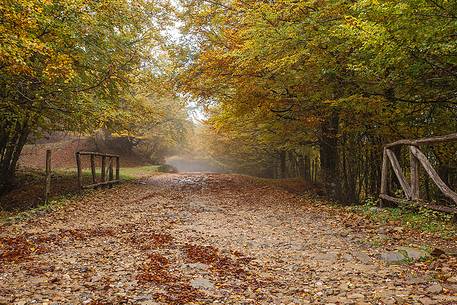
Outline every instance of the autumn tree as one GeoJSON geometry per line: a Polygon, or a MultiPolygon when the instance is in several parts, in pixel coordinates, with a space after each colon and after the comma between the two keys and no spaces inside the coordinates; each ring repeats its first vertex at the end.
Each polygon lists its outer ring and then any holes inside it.
{"type": "Polygon", "coordinates": [[[303,154],[303,147],[313,145],[319,152],[321,181],[330,196],[344,201],[355,202],[360,198],[377,192],[382,144],[397,139],[447,133],[456,130],[455,67],[456,54],[454,13],[455,3],[444,1],[288,1],[199,1],[183,0],[181,15],[184,25],[183,30],[191,37],[192,47],[187,47],[189,55],[181,71],[181,89],[191,93],[216,114],[209,122],[219,133],[244,135],[249,134],[251,140],[267,147],[272,155],[282,152],[298,155],[303,154]]]}
{"type": "Polygon", "coordinates": [[[138,80],[138,75],[146,73],[155,74],[154,67],[161,41],[160,29],[168,24],[166,14],[168,5],[165,1],[119,0],[94,1],[80,0],[51,0],[47,1],[29,0],[12,1],[7,0],[0,3],[0,14],[2,21],[0,28],[0,35],[2,43],[0,47],[0,85],[1,89],[0,106],[0,190],[7,189],[13,183],[16,165],[22,149],[29,135],[46,131],[61,130],[81,132],[89,131],[102,127],[111,127],[122,130],[127,127],[133,111],[146,108],[138,100],[125,98],[132,83],[138,80]]]}

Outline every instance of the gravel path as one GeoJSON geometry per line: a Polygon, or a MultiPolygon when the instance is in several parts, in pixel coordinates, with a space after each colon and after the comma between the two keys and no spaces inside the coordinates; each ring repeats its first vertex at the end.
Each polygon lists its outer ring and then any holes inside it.
{"type": "Polygon", "coordinates": [[[188,174],[171,174],[152,177],[134,184],[128,183],[109,190],[95,191],[53,212],[11,225],[0,227],[0,304],[457,304],[456,271],[438,261],[432,270],[429,263],[421,262],[409,264],[387,264],[379,258],[386,250],[385,246],[374,245],[385,239],[382,245],[393,243],[387,229],[368,224],[361,218],[304,196],[298,196],[273,184],[238,175],[188,174]]]}

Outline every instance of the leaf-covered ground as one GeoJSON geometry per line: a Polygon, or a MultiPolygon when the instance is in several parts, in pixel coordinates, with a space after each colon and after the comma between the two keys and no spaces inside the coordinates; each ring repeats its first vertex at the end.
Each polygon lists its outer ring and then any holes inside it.
{"type": "MultiPolygon", "coordinates": [[[[380,258],[381,254],[400,245],[422,247],[422,241],[431,237],[408,231],[394,225],[378,225],[360,216],[308,197],[287,191],[287,186],[263,182],[243,176],[206,174],[175,174],[155,176],[135,183],[128,183],[112,189],[94,191],[56,211],[26,221],[0,226],[0,304],[364,304],[457,304],[456,257],[444,256],[423,261],[388,264],[380,258]]],[[[440,241],[445,246],[453,246],[456,240],[440,241]]]]}

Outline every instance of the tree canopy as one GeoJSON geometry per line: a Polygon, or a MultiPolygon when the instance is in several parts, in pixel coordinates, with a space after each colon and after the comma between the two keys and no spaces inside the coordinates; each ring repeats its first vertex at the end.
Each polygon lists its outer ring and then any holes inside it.
{"type": "MultiPolygon", "coordinates": [[[[372,0],[344,1],[196,1],[182,0],[182,18],[185,31],[194,38],[188,61],[180,72],[182,89],[191,93],[211,109],[212,115],[207,125],[214,137],[227,144],[223,153],[220,144],[214,154],[224,157],[234,154],[249,154],[244,158],[238,158],[238,162],[257,160],[250,168],[269,168],[288,164],[282,159],[287,158],[292,172],[296,172],[304,156],[319,159],[322,181],[333,196],[343,200],[356,201],[361,195],[375,194],[378,188],[382,144],[401,138],[411,138],[456,132],[457,101],[456,97],[457,49],[455,34],[457,27],[456,2],[448,1],[409,0],[404,1],[372,0]]],[[[286,175],[287,170],[283,168],[279,174],[286,175]]]]}
{"type": "Polygon", "coordinates": [[[149,92],[169,90],[167,97],[171,95],[170,87],[163,86],[170,63],[166,58],[166,41],[163,34],[170,22],[170,6],[167,1],[117,0],[92,1],[82,0],[51,0],[47,1],[29,0],[13,1],[7,0],[0,3],[0,38],[2,42],[0,49],[0,85],[1,89],[0,108],[0,173],[1,189],[11,184],[18,157],[29,135],[61,130],[85,133],[100,128],[108,128],[119,133],[132,132],[159,120],[160,111],[154,108],[152,102],[142,98],[149,92]]]}
{"type": "MultiPolygon", "coordinates": [[[[1,109],[0,152],[1,179],[6,186],[13,176],[19,154],[29,135],[46,131],[64,130],[84,133],[105,127],[119,134],[149,135],[151,142],[144,149],[170,150],[168,146],[155,144],[183,138],[189,125],[185,111],[185,99],[196,101],[208,112],[202,134],[213,157],[241,171],[269,177],[317,176],[330,195],[341,200],[353,202],[378,192],[383,144],[402,138],[414,138],[456,132],[457,89],[457,5],[455,1],[435,0],[324,0],[285,0],[265,1],[219,0],[133,1],[117,0],[91,1],[82,0],[16,1],[6,0],[0,6],[2,21],[0,28],[1,109]]],[[[452,173],[455,163],[453,150],[439,147],[427,152],[440,168],[445,180],[457,180],[452,173]]]]}

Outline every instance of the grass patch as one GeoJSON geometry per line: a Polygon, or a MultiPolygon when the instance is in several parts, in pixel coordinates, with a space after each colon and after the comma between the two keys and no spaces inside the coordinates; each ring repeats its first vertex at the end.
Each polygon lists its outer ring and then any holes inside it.
{"type": "MultiPolygon", "coordinates": [[[[42,204],[44,201],[45,177],[44,172],[36,169],[23,169],[17,172],[17,180],[16,187],[0,197],[0,213],[17,212],[23,211],[35,208],[42,204]]],[[[66,172],[56,171],[58,172],[53,172],[51,179],[51,191],[50,198],[58,198],[64,195],[77,193],[78,189],[76,175],[66,172]]],[[[89,179],[88,177],[84,179],[89,179]]]]}
{"type": "Polygon", "coordinates": [[[146,166],[136,167],[125,168],[121,168],[120,172],[120,176],[122,180],[131,180],[147,176],[159,174],[160,172],[160,165],[150,165],[146,166]]]}
{"type": "MultiPolygon", "coordinates": [[[[0,222],[13,218],[27,218],[31,215],[35,215],[61,205],[69,198],[81,195],[81,191],[78,187],[76,169],[72,168],[66,169],[54,169],[52,173],[51,184],[51,193],[49,202],[45,205],[44,198],[45,176],[43,170],[29,169],[24,169],[17,172],[17,187],[0,197],[0,222]]],[[[120,179],[124,181],[130,181],[144,177],[159,174],[159,165],[150,165],[146,166],[127,168],[121,168],[120,175],[120,179]]],[[[90,169],[84,169],[82,173],[83,184],[87,185],[92,183],[92,177],[90,169]]],[[[97,169],[97,180],[100,181],[100,168],[97,169]]]]}
{"type": "Polygon", "coordinates": [[[74,194],[69,194],[67,195],[61,196],[48,201],[48,203],[42,203],[35,207],[22,211],[15,210],[10,212],[6,211],[0,211],[0,224],[9,224],[18,222],[33,218],[34,217],[45,214],[52,211],[56,210],[64,206],[72,199],[78,196],[74,194]]]}
{"type": "MultiPolygon", "coordinates": [[[[144,177],[157,174],[159,173],[160,165],[146,165],[148,166],[132,167],[128,167],[122,168],[121,166],[120,173],[120,179],[127,181],[133,180],[144,177]]],[[[71,175],[76,176],[76,168],[68,168],[66,169],[58,169],[54,170],[54,174],[55,173],[66,175],[71,175]]],[[[83,178],[83,182],[88,184],[91,183],[91,168],[84,168],[82,171],[83,178]]],[[[96,171],[97,179],[100,179],[100,173],[101,169],[97,167],[96,171]]]]}
{"type": "Polygon", "coordinates": [[[369,199],[366,200],[364,205],[351,207],[351,209],[363,214],[378,223],[385,224],[392,222],[400,223],[401,226],[415,230],[437,234],[443,238],[448,239],[457,237],[457,225],[452,220],[453,215],[432,210],[416,206],[406,203],[394,208],[376,208],[376,200],[369,199]]]}

